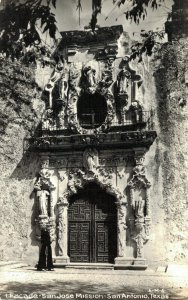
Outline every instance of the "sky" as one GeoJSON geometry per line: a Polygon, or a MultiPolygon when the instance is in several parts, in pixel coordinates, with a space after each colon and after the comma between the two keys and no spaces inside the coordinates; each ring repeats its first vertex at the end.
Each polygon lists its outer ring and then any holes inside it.
{"type": "MultiPolygon", "coordinates": [[[[103,26],[123,25],[124,31],[128,32],[131,38],[135,38],[135,36],[139,33],[141,29],[152,30],[156,30],[156,28],[162,29],[167,18],[168,13],[171,11],[173,0],[165,0],[161,3],[161,7],[156,10],[148,9],[148,14],[145,20],[141,21],[139,25],[137,25],[133,22],[127,21],[123,13],[126,9],[130,7],[130,4],[125,4],[119,8],[114,6],[112,0],[102,0],[102,13],[98,17],[98,25],[103,26]]],[[[57,5],[56,14],[58,25],[60,31],[77,30],[84,30],[84,26],[88,25],[91,18],[92,8],[92,0],[81,0],[82,5],[81,18],[81,24],[79,25],[78,9],[76,11],[78,0],[57,0],[57,5]]],[[[130,3],[130,0],[125,2],[130,3]]]]}

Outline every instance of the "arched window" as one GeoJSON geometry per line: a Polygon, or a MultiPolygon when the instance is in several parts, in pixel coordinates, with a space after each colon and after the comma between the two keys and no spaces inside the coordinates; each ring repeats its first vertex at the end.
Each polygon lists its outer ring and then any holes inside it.
{"type": "Polygon", "coordinates": [[[107,104],[104,96],[101,95],[97,93],[92,94],[86,93],[79,98],[77,105],[78,121],[79,119],[80,126],[86,129],[98,128],[99,127],[103,124],[106,118],[107,114],[107,104]]]}

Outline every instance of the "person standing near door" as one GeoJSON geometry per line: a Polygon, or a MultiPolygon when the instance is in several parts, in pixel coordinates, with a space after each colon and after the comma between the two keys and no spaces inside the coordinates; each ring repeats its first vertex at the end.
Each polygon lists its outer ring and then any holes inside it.
{"type": "Polygon", "coordinates": [[[54,271],[53,261],[52,260],[52,256],[51,241],[49,231],[46,229],[42,229],[41,232],[41,243],[42,245],[40,250],[39,261],[37,267],[37,271],[43,271],[47,270],[50,271],[54,271]]]}

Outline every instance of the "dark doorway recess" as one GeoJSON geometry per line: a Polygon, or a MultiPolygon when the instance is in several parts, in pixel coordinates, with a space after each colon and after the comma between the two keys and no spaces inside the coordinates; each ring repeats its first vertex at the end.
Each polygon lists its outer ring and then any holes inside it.
{"type": "Polygon", "coordinates": [[[78,118],[81,127],[88,129],[96,128],[102,125],[105,121],[107,114],[107,104],[105,99],[106,98],[101,95],[97,93],[92,94],[84,93],[78,100],[77,106],[78,118]]]}
{"type": "Polygon", "coordinates": [[[114,259],[117,255],[117,213],[116,209],[115,198],[108,194],[95,184],[89,184],[84,190],[71,197],[68,213],[68,250],[71,263],[72,262],[99,263],[114,263],[114,259]]]}

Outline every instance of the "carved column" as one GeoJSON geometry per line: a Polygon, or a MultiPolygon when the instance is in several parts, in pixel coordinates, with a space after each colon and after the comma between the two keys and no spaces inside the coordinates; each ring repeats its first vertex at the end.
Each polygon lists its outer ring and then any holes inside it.
{"type": "Polygon", "coordinates": [[[149,203],[150,199],[148,190],[151,184],[146,177],[145,168],[143,164],[144,158],[144,149],[139,149],[135,149],[135,159],[136,165],[133,169],[133,172],[131,180],[128,183],[130,195],[129,205],[131,213],[129,220],[130,231],[132,240],[136,243],[136,257],[134,260],[134,265],[145,265],[146,267],[144,256],[144,245],[149,238],[149,231],[151,219],[150,216],[150,210],[149,203]]]}
{"type": "Polygon", "coordinates": [[[67,199],[61,199],[60,197],[58,205],[58,255],[61,256],[61,262],[64,263],[69,263],[70,261],[69,257],[68,256],[68,204],[69,206],[67,199]]]}
{"type": "Polygon", "coordinates": [[[129,263],[129,262],[126,257],[126,232],[127,228],[126,224],[127,208],[127,202],[121,201],[117,202],[116,201],[117,209],[117,250],[117,255],[118,255],[115,259],[115,264],[118,265],[125,265],[129,263]]]}
{"type": "Polygon", "coordinates": [[[126,252],[126,228],[127,230],[126,221],[126,202],[119,202],[117,203],[118,219],[118,257],[124,257],[126,252]]]}
{"type": "Polygon", "coordinates": [[[53,190],[55,189],[51,189],[50,192],[50,218],[54,218],[54,196],[53,198],[54,194],[53,196],[53,190]]]}

